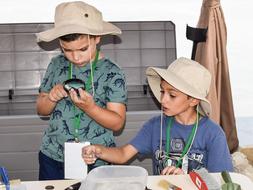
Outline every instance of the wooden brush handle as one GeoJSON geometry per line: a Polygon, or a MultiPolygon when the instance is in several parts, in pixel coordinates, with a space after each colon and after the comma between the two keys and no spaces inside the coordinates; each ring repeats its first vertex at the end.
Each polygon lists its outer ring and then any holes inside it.
{"type": "Polygon", "coordinates": [[[232,183],[232,180],[230,175],[229,172],[225,171],[224,171],[222,172],[221,173],[222,177],[225,183],[232,183]]]}

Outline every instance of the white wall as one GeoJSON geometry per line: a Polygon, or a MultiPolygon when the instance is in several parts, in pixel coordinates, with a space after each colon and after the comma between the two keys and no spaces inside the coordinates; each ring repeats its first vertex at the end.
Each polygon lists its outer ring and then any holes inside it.
{"type": "MultiPolygon", "coordinates": [[[[251,0],[236,1],[234,0],[221,0],[227,24],[228,36],[228,56],[231,82],[234,104],[235,113],[237,117],[246,116],[253,116],[251,109],[253,105],[252,97],[253,93],[253,86],[250,82],[253,81],[253,65],[251,62],[251,53],[253,53],[253,39],[251,36],[252,21],[249,19],[253,17],[252,9],[253,3],[251,0]]],[[[186,23],[193,27],[196,26],[200,12],[202,0],[117,0],[108,0],[104,1],[100,0],[87,0],[86,2],[95,6],[103,12],[105,20],[110,21],[144,21],[167,20],[171,20],[176,24],[177,46],[177,51],[178,57],[183,56],[190,57],[191,55],[192,42],[185,38],[186,23]]],[[[30,23],[53,22],[54,12],[55,5],[63,1],[55,0],[0,0],[0,23],[30,23]]]]}
{"type": "Polygon", "coordinates": [[[252,58],[253,48],[253,40],[252,33],[253,27],[252,23],[253,11],[252,12],[253,2],[250,0],[237,1],[233,0],[223,0],[223,8],[227,25],[228,41],[227,52],[228,50],[228,57],[233,96],[235,110],[236,116],[253,116],[252,108],[253,106],[253,64],[252,58]]]}

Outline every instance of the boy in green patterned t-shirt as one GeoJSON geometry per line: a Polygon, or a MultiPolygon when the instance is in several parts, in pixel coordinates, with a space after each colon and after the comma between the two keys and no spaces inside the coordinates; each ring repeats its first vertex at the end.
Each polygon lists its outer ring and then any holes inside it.
{"type": "MultiPolygon", "coordinates": [[[[124,74],[121,69],[107,58],[104,57],[102,53],[98,51],[96,47],[100,40],[101,36],[108,34],[116,35],[121,33],[120,29],[110,23],[103,21],[102,14],[95,8],[83,2],[79,1],[59,4],[56,8],[55,17],[55,24],[54,28],[37,34],[39,41],[49,42],[58,38],[62,53],[51,60],[39,89],[39,95],[37,101],[37,111],[39,115],[50,116],[49,127],[45,130],[39,155],[40,170],[39,171],[39,180],[64,179],[64,143],[71,141],[88,141],[94,144],[101,144],[108,147],[115,146],[113,132],[122,129],[125,121],[127,93],[124,74]],[[69,79],[80,79],[85,82],[85,90],[79,88],[77,92],[72,89],[68,92],[64,91],[63,82],[69,79]]],[[[99,159],[93,166],[94,167],[107,163],[99,159]]]]}

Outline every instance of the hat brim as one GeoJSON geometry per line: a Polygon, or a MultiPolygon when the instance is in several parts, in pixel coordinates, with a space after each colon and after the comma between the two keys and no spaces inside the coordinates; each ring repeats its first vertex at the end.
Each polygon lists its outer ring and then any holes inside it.
{"type": "Polygon", "coordinates": [[[160,88],[161,78],[180,91],[190,96],[200,100],[200,107],[199,112],[203,115],[209,115],[211,111],[211,107],[209,101],[195,89],[194,89],[188,84],[176,75],[168,70],[159,68],[149,67],[146,71],[146,73],[149,85],[154,95],[159,102],[160,102],[161,92],[160,93],[160,88]]]}
{"type": "Polygon", "coordinates": [[[112,35],[117,35],[121,34],[121,30],[113,24],[106,22],[103,21],[103,25],[102,30],[93,30],[88,28],[81,25],[77,25],[75,24],[71,25],[67,25],[56,27],[53,28],[36,34],[38,43],[39,42],[43,41],[45,42],[49,42],[55,40],[55,39],[65,35],[76,33],[83,34],[95,35],[96,36],[111,34],[112,35]]]}

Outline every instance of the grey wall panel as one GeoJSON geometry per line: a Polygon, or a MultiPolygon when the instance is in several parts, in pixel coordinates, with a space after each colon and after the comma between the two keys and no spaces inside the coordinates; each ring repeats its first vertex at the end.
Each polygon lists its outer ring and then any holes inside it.
{"type": "Polygon", "coordinates": [[[36,30],[37,29],[39,31],[44,31],[52,28],[54,25],[53,23],[41,23],[37,24],[36,30]]]}
{"type": "Polygon", "coordinates": [[[13,61],[13,53],[0,53],[0,71],[12,71],[13,63],[12,65],[13,61]]]}
{"type": "Polygon", "coordinates": [[[16,171],[31,170],[38,169],[38,152],[14,152],[12,153],[1,153],[1,165],[6,167],[7,169],[8,167],[8,171],[16,171]]]}
{"type": "Polygon", "coordinates": [[[0,32],[1,34],[6,33],[12,33],[13,31],[13,25],[7,24],[1,24],[0,27],[0,32]]]}
{"type": "Polygon", "coordinates": [[[166,48],[176,49],[175,48],[176,39],[175,36],[175,31],[171,30],[170,31],[166,31],[165,34],[165,38],[166,48]]]}
{"type": "Polygon", "coordinates": [[[12,89],[14,88],[13,81],[13,72],[6,71],[2,71],[1,73],[0,71],[0,90],[4,90],[9,91],[7,90],[12,89]]]}
{"type": "Polygon", "coordinates": [[[46,70],[48,65],[50,62],[51,58],[52,58],[60,53],[58,52],[60,51],[52,51],[48,52],[40,52],[40,69],[45,70],[46,70]]]}
{"type": "Polygon", "coordinates": [[[165,48],[165,35],[164,31],[141,31],[141,40],[140,38],[141,42],[141,48],[149,48],[147,49],[152,48],[165,48]]]}
{"type": "Polygon", "coordinates": [[[14,51],[14,42],[13,35],[9,34],[0,34],[0,52],[10,52],[14,51]]]}
{"type": "Polygon", "coordinates": [[[38,71],[16,71],[15,78],[19,79],[17,80],[16,81],[16,89],[32,89],[36,88],[38,89],[41,82],[40,72],[38,71]]]}
{"type": "Polygon", "coordinates": [[[26,151],[24,152],[32,151],[36,151],[38,150],[41,143],[41,139],[42,135],[41,133],[24,133],[20,134],[14,133],[7,134],[0,134],[0,144],[3,146],[0,146],[0,152],[15,152],[26,151]]]}
{"type": "Polygon", "coordinates": [[[38,152],[23,152],[5,153],[1,153],[0,151],[0,165],[6,167],[8,170],[8,172],[10,179],[20,179],[24,181],[38,180],[38,152]]]}
{"type": "Polygon", "coordinates": [[[145,68],[145,69],[150,66],[157,67],[163,67],[163,68],[167,65],[166,60],[167,62],[166,55],[166,49],[160,49],[150,48],[148,49],[143,49],[142,52],[142,59],[143,65],[145,68]]]}
{"type": "Polygon", "coordinates": [[[122,49],[124,50],[119,50],[116,52],[116,56],[117,62],[126,67],[127,68],[135,68],[135,69],[140,67],[141,63],[140,52],[141,54],[140,50],[136,49],[122,49]]]}
{"type": "MultiPolygon", "coordinates": [[[[2,124],[0,124],[0,134],[2,135],[19,134],[31,134],[42,133],[48,126],[47,122],[44,126],[44,124],[35,124],[37,123],[31,124],[33,125],[28,124],[24,126],[25,125],[21,122],[23,121],[18,121],[19,125],[18,123],[17,126],[5,126],[2,124]]],[[[0,116],[0,120],[1,122],[1,118],[0,116]]],[[[38,120],[40,120],[39,117],[38,120]]],[[[13,120],[15,120],[14,118],[13,120]]]]}
{"type": "Polygon", "coordinates": [[[38,116],[34,115],[28,116],[14,116],[0,117],[0,165],[5,166],[8,170],[10,178],[14,179],[18,178],[24,180],[38,180],[38,155],[39,147],[41,143],[41,138],[44,130],[47,126],[47,120],[41,120],[38,116]]]}
{"type": "Polygon", "coordinates": [[[115,48],[118,49],[139,49],[140,47],[140,36],[139,31],[123,31],[125,32],[120,35],[121,43],[117,44],[115,44],[115,48]]]}
{"type": "Polygon", "coordinates": [[[138,67],[134,68],[130,67],[132,68],[125,68],[124,70],[126,78],[127,84],[130,85],[139,85],[141,80],[140,71],[141,73],[141,68],[138,67]]]}
{"type": "Polygon", "coordinates": [[[165,30],[166,28],[165,29],[166,25],[165,26],[166,22],[142,22],[138,25],[140,25],[140,29],[141,31],[144,30],[155,30],[153,31],[158,30],[165,30]]]}
{"type": "Polygon", "coordinates": [[[22,181],[29,181],[34,180],[32,181],[37,180],[38,180],[38,170],[23,170],[19,171],[17,170],[13,170],[15,171],[10,171],[9,173],[9,177],[10,175],[12,179],[20,179],[20,176],[22,176],[22,181]]]}
{"type": "Polygon", "coordinates": [[[1,130],[2,127],[16,126],[18,128],[20,126],[34,126],[34,128],[39,128],[40,125],[46,125],[47,123],[48,118],[46,117],[40,117],[36,115],[24,115],[20,116],[1,116],[0,119],[1,122],[0,123],[1,128],[0,129],[1,130]]]}
{"type": "Polygon", "coordinates": [[[129,31],[133,31],[140,30],[140,23],[138,22],[122,22],[124,23],[120,22],[116,22],[115,25],[116,25],[123,31],[127,31],[125,30],[129,31]]]}
{"type": "Polygon", "coordinates": [[[26,24],[14,24],[12,28],[13,33],[29,33],[27,32],[32,33],[40,32],[39,31],[39,27],[38,29],[39,24],[28,24],[30,25],[26,24]]]}
{"type": "Polygon", "coordinates": [[[37,43],[35,34],[33,33],[16,33],[14,36],[14,50],[18,52],[30,52],[39,51],[40,49],[40,48],[37,43]]]}
{"type": "Polygon", "coordinates": [[[39,54],[36,52],[18,52],[16,53],[15,54],[15,70],[21,71],[38,70],[40,67],[40,54],[39,54]]]}
{"type": "Polygon", "coordinates": [[[167,51],[166,54],[167,58],[167,62],[172,63],[176,58],[176,50],[172,48],[171,49],[169,48],[165,51],[167,51]]]}

